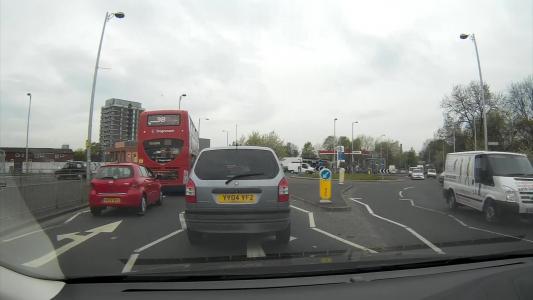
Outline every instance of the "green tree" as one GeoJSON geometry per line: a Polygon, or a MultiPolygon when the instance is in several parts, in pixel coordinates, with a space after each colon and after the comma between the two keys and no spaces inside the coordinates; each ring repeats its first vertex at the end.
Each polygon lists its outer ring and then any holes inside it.
{"type": "Polygon", "coordinates": [[[73,159],[76,161],[85,161],[86,159],[86,153],[84,149],[80,148],[78,149],[76,149],[73,153],[73,159]]]}
{"type": "Polygon", "coordinates": [[[302,153],[301,154],[302,158],[307,159],[314,159],[317,157],[316,154],[315,149],[312,145],[312,143],[308,141],[308,142],[305,143],[302,149],[302,153]]]}
{"type": "Polygon", "coordinates": [[[325,150],[333,150],[335,145],[335,138],[332,136],[328,136],[324,141],[322,144],[322,148],[325,150]]]}
{"type": "Polygon", "coordinates": [[[418,163],[418,158],[414,149],[412,147],[410,150],[405,153],[405,159],[407,167],[409,167],[416,166],[418,163]]]}
{"type": "Polygon", "coordinates": [[[297,146],[294,144],[290,142],[287,142],[285,146],[286,148],[287,155],[290,157],[296,157],[299,155],[299,151],[297,146]]]}

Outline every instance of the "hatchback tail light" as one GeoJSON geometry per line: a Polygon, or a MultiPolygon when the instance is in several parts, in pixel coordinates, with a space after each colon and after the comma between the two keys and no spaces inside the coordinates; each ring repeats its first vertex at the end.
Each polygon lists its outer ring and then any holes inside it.
{"type": "Polygon", "coordinates": [[[189,179],[186,185],[185,190],[185,196],[186,202],[191,203],[196,203],[197,201],[196,196],[196,192],[195,183],[192,181],[194,180],[189,179]]]}
{"type": "Polygon", "coordinates": [[[278,186],[278,202],[287,202],[289,199],[289,191],[288,182],[286,178],[284,176],[279,183],[278,186]]]}

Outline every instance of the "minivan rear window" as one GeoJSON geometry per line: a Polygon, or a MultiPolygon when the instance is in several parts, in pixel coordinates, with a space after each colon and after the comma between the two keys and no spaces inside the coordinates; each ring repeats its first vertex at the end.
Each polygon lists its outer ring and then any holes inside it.
{"type": "Polygon", "coordinates": [[[106,178],[121,179],[128,178],[132,177],[133,173],[131,167],[127,166],[105,166],[99,168],[95,177],[95,178],[100,179],[106,178]]]}
{"type": "Polygon", "coordinates": [[[279,166],[272,152],[266,150],[254,149],[240,149],[228,149],[212,150],[204,152],[200,155],[194,169],[196,176],[203,180],[226,180],[236,175],[255,173],[262,175],[251,176],[239,178],[239,180],[271,179],[277,176],[279,172],[279,166]]]}

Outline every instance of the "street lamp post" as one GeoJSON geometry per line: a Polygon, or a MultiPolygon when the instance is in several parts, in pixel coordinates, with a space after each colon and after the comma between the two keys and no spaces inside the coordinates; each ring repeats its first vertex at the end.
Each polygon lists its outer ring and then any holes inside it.
{"type": "Polygon", "coordinates": [[[473,118],[474,135],[474,151],[478,150],[477,149],[477,133],[476,124],[475,115],[473,118]]]}
{"type": "Polygon", "coordinates": [[[182,98],[188,96],[185,94],[183,94],[179,96],[179,99],[178,110],[181,110],[181,102],[182,98]]]}
{"type": "Polygon", "coordinates": [[[229,146],[229,131],[227,130],[223,130],[221,131],[226,133],[226,146],[229,146]]]}
{"type": "Polygon", "coordinates": [[[481,69],[478,49],[477,44],[475,37],[475,34],[471,33],[473,34],[462,34],[460,35],[460,39],[465,39],[469,37],[469,35],[474,44],[475,48],[476,55],[478,67],[479,76],[480,80],[480,90],[482,106],[483,125],[484,127],[484,147],[485,151],[488,151],[488,141],[487,126],[486,109],[485,105],[484,88],[481,69]]]}
{"type": "Polygon", "coordinates": [[[336,160],[336,154],[337,148],[336,150],[337,145],[336,136],[336,122],[338,119],[339,118],[334,118],[334,142],[333,140],[334,145],[333,150],[333,164],[332,169],[335,170],[336,160]]]}
{"type": "Polygon", "coordinates": [[[354,145],[354,124],[358,124],[358,121],[354,121],[353,123],[352,121],[352,126],[351,130],[352,128],[351,145],[351,155],[352,169],[353,167],[354,161],[353,157],[354,145]]]}
{"type": "Polygon", "coordinates": [[[26,144],[25,154],[26,166],[26,173],[30,172],[29,171],[29,153],[28,149],[29,133],[30,114],[31,110],[31,105],[32,95],[31,93],[27,93],[27,96],[29,96],[28,117],[27,115],[27,125],[26,144]]]}
{"type": "MultiPolygon", "coordinates": [[[[198,135],[200,138],[200,132],[201,122],[202,118],[200,118],[199,117],[198,128],[198,135]]],[[[208,118],[203,118],[205,121],[211,120],[208,118]]]]}
{"type": "Polygon", "coordinates": [[[89,182],[91,175],[91,159],[92,129],[93,109],[96,83],[99,65],[99,62],[101,51],[103,39],[107,22],[114,17],[119,18],[124,18],[125,14],[121,12],[112,13],[106,12],[98,48],[93,78],[90,106],[89,114],[88,135],[86,146],[87,150],[87,156],[86,177],[89,182]]]}

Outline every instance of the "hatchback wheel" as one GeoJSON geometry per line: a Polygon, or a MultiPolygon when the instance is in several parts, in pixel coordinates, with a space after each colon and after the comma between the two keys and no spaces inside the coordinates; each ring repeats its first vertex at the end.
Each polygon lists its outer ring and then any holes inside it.
{"type": "Polygon", "coordinates": [[[157,201],[156,200],[156,205],[161,206],[162,204],[163,194],[161,190],[159,196],[159,197],[157,201]]]}
{"type": "Polygon", "coordinates": [[[102,210],[104,209],[100,207],[91,207],[90,210],[92,215],[94,216],[98,216],[100,215],[102,210]]]}
{"type": "Polygon", "coordinates": [[[278,243],[285,244],[289,243],[290,239],[290,231],[291,233],[290,227],[291,229],[290,223],[285,229],[280,231],[276,232],[276,240],[278,243]]]}
{"type": "Polygon", "coordinates": [[[146,197],[144,194],[141,199],[140,205],[138,209],[138,213],[137,214],[142,216],[143,215],[146,213],[147,204],[146,197]]]}
{"type": "Polygon", "coordinates": [[[198,244],[202,239],[202,233],[200,232],[195,231],[188,229],[187,228],[187,233],[188,239],[191,244],[198,244]]]}

